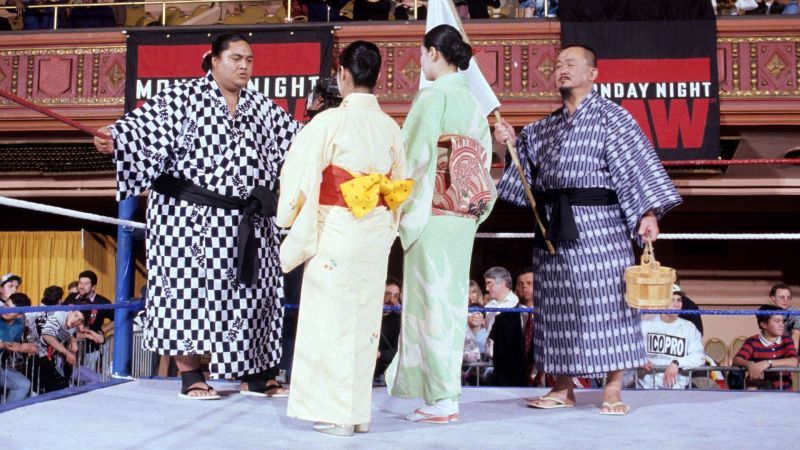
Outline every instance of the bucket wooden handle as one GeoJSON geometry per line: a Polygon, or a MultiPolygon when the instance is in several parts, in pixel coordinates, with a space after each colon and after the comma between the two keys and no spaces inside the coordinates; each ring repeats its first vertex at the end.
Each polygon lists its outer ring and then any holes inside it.
{"type": "Polygon", "coordinates": [[[654,269],[658,267],[658,264],[655,258],[654,252],[651,240],[647,239],[643,252],[641,260],[641,266],[649,266],[654,269]]]}

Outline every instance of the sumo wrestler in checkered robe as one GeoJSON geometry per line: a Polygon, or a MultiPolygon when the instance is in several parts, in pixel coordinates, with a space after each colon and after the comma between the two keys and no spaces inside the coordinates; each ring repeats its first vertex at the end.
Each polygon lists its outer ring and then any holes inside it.
{"type": "MultiPolygon", "coordinates": [[[[256,216],[255,231],[258,244],[259,270],[252,286],[244,285],[237,275],[237,230],[243,212],[195,205],[151,191],[147,208],[147,249],[148,291],[143,348],[167,355],[212,355],[209,369],[213,378],[233,378],[261,372],[273,367],[280,361],[283,314],[283,283],[278,258],[279,236],[273,217],[256,216]]],[[[114,155],[117,168],[118,199],[122,200],[147,190],[159,175],[164,174],[190,181],[196,185],[225,196],[247,198],[256,186],[265,186],[274,191],[284,156],[300,126],[290,115],[261,94],[245,89],[241,91],[235,115],[231,117],[220,89],[209,71],[207,76],[170,87],[108,128],[115,141],[114,155]]]]}

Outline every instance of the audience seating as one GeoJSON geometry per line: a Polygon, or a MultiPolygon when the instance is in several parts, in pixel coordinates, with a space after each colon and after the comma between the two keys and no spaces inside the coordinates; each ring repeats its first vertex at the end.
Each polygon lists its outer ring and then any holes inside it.
{"type": "Polygon", "coordinates": [[[717,338],[711,338],[706,342],[705,347],[705,354],[712,358],[716,364],[721,366],[727,364],[728,352],[728,348],[723,341],[717,338]]]}

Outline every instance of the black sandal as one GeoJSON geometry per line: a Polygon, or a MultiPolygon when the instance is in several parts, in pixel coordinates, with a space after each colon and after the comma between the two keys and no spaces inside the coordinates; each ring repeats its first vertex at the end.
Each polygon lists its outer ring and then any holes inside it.
{"type": "Polygon", "coordinates": [[[240,388],[240,393],[246,396],[280,398],[285,398],[289,396],[288,389],[285,389],[281,383],[276,380],[244,380],[243,378],[242,383],[247,383],[247,390],[240,388]],[[277,384],[268,384],[271,381],[277,384]]]}
{"type": "Polygon", "coordinates": [[[194,384],[201,383],[206,383],[205,377],[201,369],[199,368],[194,370],[183,372],[181,372],[181,382],[182,384],[181,391],[178,396],[179,398],[193,400],[216,400],[221,398],[220,395],[215,392],[213,388],[206,384],[205,386],[193,386],[194,384]],[[208,395],[193,396],[188,394],[195,391],[205,391],[208,395]]]}

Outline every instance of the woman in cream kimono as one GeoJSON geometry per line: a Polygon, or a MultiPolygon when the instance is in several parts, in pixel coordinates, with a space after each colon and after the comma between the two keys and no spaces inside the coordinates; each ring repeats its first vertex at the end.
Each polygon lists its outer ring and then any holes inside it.
{"type": "Polygon", "coordinates": [[[398,221],[397,208],[411,192],[412,182],[403,180],[405,154],[401,131],[392,118],[382,112],[372,92],[380,70],[381,57],[375,44],[356,40],[342,52],[337,80],[344,99],[340,107],[321,112],[299,134],[287,155],[280,179],[281,189],[277,220],[279,226],[292,227],[281,248],[280,258],[282,269],[286,272],[305,263],[288,409],[288,416],[316,422],[313,429],[329,434],[346,435],[369,430],[372,382],[380,333],[383,293],[390,248],[396,236],[398,221]]]}
{"type": "Polygon", "coordinates": [[[403,208],[400,234],[404,251],[404,300],[401,335],[398,352],[385,374],[391,396],[406,398],[422,398],[426,404],[407,416],[407,420],[430,423],[447,423],[458,420],[458,401],[461,391],[461,363],[467,319],[467,294],[472,247],[478,224],[488,216],[497,194],[489,174],[492,143],[487,121],[458,69],[467,70],[472,52],[456,29],[448,25],[440,25],[426,33],[421,51],[421,64],[425,77],[434,83],[419,92],[403,126],[403,134],[406,141],[408,171],[416,183],[412,196],[403,208]]]}

